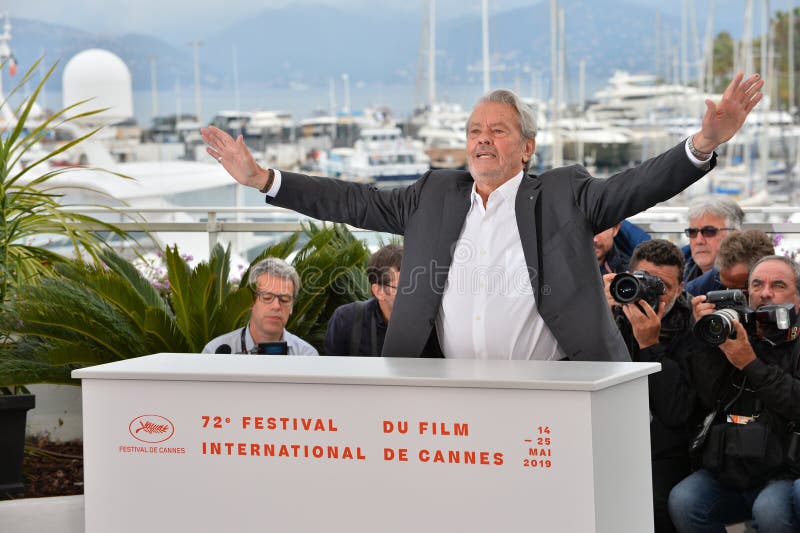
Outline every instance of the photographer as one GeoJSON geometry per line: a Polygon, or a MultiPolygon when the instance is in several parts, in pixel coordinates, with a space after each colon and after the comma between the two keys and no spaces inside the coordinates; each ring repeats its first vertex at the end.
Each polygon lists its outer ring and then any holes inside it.
{"type": "Polygon", "coordinates": [[[800,420],[800,373],[798,333],[796,313],[800,305],[800,267],[786,257],[772,255],[759,260],[750,271],[748,283],[750,309],[743,307],[743,293],[736,291],[698,296],[692,300],[695,316],[704,317],[697,323],[696,334],[704,341],[690,357],[690,367],[699,399],[710,412],[703,433],[695,441],[700,469],[673,488],[669,502],[670,514],[680,532],[724,531],[724,525],[754,519],[760,532],[797,531],[798,523],[793,514],[790,483],[795,457],[787,451],[798,443],[792,444],[795,421],[800,420]],[[724,310],[715,311],[716,305],[707,299],[716,300],[724,310]]]}
{"type": "Polygon", "coordinates": [[[756,262],[761,258],[775,253],[772,238],[762,231],[756,230],[749,230],[741,232],[734,232],[723,238],[719,245],[714,267],[697,278],[686,283],[685,290],[692,296],[703,295],[711,291],[727,289],[746,289],[749,271],[756,262]]]}
{"type": "Polygon", "coordinates": [[[252,267],[248,276],[249,285],[253,293],[253,303],[248,324],[243,327],[215,338],[205,345],[202,354],[249,354],[253,353],[268,355],[319,355],[316,349],[311,345],[285,329],[300,288],[300,279],[295,269],[285,261],[276,257],[268,257],[252,267]]]}
{"type": "Polygon", "coordinates": [[[400,244],[389,244],[381,247],[371,256],[366,270],[372,296],[369,300],[349,303],[336,308],[328,322],[324,344],[325,354],[329,356],[380,356],[396,295],[402,259],[403,249],[400,244]]]}
{"type": "Polygon", "coordinates": [[[616,242],[616,238],[621,228],[622,222],[621,222],[595,235],[593,239],[593,243],[601,274],[618,273],[624,272],[627,270],[630,257],[617,247],[616,242]]]}
{"type": "Polygon", "coordinates": [[[651,420],[650,425],[655,531],[659,533],[675,531],[668,514],[667,502],[671,488],[690,473],[688,446],[692,435],[690,423],[695,403],[686,361],[691,341],[692,316],[687,296],[683,290],[682,275],[684,268],[684,258],[680,249],[670,242],[661,238],[640,243],[634,250],[630,262],[630,269],[635,275],[621,275],[615,283],[616,274],[608,274],[603,277],[608,301],[633,361],[661,363],[663,370],[648,377],[651,420]],[[640,276],[640,294],[629,291],[632,277],[640,276]],[[633,300],[621,305],[619,300],[633,300]]]}

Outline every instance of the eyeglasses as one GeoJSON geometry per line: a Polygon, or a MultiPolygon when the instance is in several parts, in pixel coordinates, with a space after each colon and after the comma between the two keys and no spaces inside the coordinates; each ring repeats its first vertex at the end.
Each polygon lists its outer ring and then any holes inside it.
{"type": "Polygon", "coordinates": [[[386,287],[391,288],[396,290],[398,286],[386,283],[381,285],[384,287],[386,287]]]}
{"type": "Polygon", "coordinates": [[[696,238],[698,233],[702,233],[704,238],[712,238],[716,236],[719,231],[724,230],[731,230],[736,229],[727,227],[719,228],[712,226],[705,226],[701,228],[692,227],[684,229],[685,235],[691,239],[696,238]]]}
{"type": "Polygon", "coordinates": [[[255,294],[258,298],[260,302],[267,305],[271,304],[275,301],[276,297],[282,306],[288,306],[292,304],[294,299],[293,295],[289,294],[278,294],[267,291],[255,291],[255,294]]]}

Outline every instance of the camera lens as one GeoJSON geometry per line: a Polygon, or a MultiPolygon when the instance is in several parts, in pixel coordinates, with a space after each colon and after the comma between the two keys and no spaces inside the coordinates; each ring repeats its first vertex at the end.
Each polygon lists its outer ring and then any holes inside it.
{"type": "Polygon", "coordinates": [[[611,294],[615,301],[622,303],[628,303],[636,301],[639,299],[639,282],[633,275],[623,273],[617,275],[612,282],[610,289],[611,294]]]}
{"type": "Polygon", "coordinates": [[[694,330],[701,340],[709,344],[716,345],[722,344],[731,334],[735,329],[733,323],[740,320],[737,312],[731,309],[723,309],[702,317],[694,326],[694,330]]]}
{"type": "Polygon", "coordinates": [[[708,321],[707,328],[708,333],[717,337],[722,336],[725,332],[725,325],[720,317],[710,317],[712,318],[708,321]]]}

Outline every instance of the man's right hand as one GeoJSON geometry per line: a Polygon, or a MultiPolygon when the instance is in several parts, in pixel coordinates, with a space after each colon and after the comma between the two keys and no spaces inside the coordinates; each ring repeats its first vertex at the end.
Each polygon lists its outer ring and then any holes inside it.
{"type": "Polygon", "coordinates": [[[692,298],[691,303],[695,322],[699,321],[701,317],[708,315],[714,312],[716,308],[715,304],[706,302],[706,295],[700,295],[692,298]]]}
{"type": "Polygon", "coordinates": [[[201,128],[201,136],[207,145],[206,150],[208,154],[215,158],[234,179],[242,185],[262,189],[266,186],[269,179],[269,171],[259,166],[244,142],[241,134],[234,140],[229,134],[214,126],[210,126],[206,128],[201,128]]]}
{"type": "Polygon", "coordinates": [[[613,273],[609,273],[602,276],[604,286],[604,290],[606,298],[609,308],[613,314],[613,307],[621,305],[615,301],[611,295],[610,291],[610,287],[611,283],[617,274],[613,273]]]}
{"type": "Polygon", "coordinates": [[[644,300],[640,300],[626,304],[622,306],[623,312],[631,325],[632,331],[640,349],[645,349],[658,343],[662,321],[666,307],[664,302],[659,301],[657,310],[655,310],[644,300]]]}

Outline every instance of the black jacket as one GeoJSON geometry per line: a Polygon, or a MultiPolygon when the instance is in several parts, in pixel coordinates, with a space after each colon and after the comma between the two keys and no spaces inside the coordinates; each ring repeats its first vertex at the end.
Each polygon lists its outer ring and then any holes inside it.
{"type": "Polygon", "coordinates": [[[620,273],[627,272],[630,259],[630,256],[621,250],[614,244],[609,251],[604,261],[599,266],[601,275],[604,275],[610,273],[620,273]]]}
{"type": "MultiPolygon", "coordinates": [[[[578,165],[545,171],[540,176],[524,175],[514,203],[518,231],[539,313],[569,360],[628,360],[624,345],[607,306],[592,240],[594,235],[625,218],[672,197],[702,177],[708,171],[696,168],[686,155],[685,143],[681,142],[667,152],[608,178],[596,179],[578,165]]],[[[469,172],[452,170],[433,170],[406,188],[381,189],[365,184],[282,172],[280,188],[276,196],[266,198],[273,205],[288,208],[317,219],[345,223],[365,229],[404,235],[404,250],[397,293],[383,351],[384,356],[421,357],[431,342],[454,251],[470,208],[470,196],[474,182],[469,172]]]]}
{"type": "Polygon", "coordinates": [[[688,455],[688,448],[695,422],[699,415],[696,402],[696,396],[691,382],[688,364],[688,358],[695,342],[692,333],[693,320],[688,295],[684,292],[678,298],[673,307],[662,320],[659,342],[652,346],[640,350],[629,322],[622,314],[617,317],[617,321],[633,362],[659,362],[662,366],[661,371],[648,377],[649,391],[649,405],[652,418],[650,426],[651,432],[651,451],[653,459],[678,455],[688,455]]]}
{"type": "Polygon", "coordinates": [[[379,356],[382,350],[387,329],[387,324],[382,315],[376,298],[373,298],[364,302],[355,302],[343,305],[336,309],[329,320],[324,343],[324,349],[325,355],[334,356],[379,356]],[[364,306],[360,328],[359,347],[355,354],[351,349],[351,342],[354,332],[354,322],[359,304],[364,306]]]}
{"type": "Polygon", "coordinates": [[[755,414],[767,417],[773,430],[782,436],[786,445],[796,422],[800,420],[800,353],[799,339],[774,345],[766,340],[750,335],[749,339],[757,358],[741,370],[734,368],[718,348],[705,345],[691,355],[690,367],[699,399],[707,412],[731,401],[743,385],[742,393],[727,412],[751,417],[755,414]]]}

